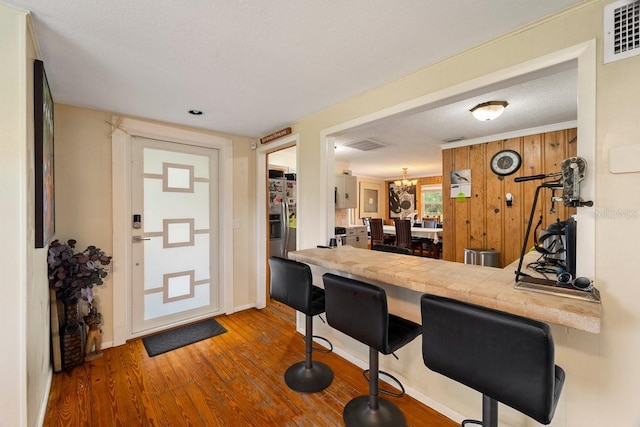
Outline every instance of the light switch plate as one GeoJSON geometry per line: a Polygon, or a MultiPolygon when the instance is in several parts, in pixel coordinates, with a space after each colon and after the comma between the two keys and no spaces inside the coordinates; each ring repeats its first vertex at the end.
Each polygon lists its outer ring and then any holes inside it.
{"type": "Polygon", "coordinates": [[[632,145],[627,145],[611,147],[609,153],[610,172],[614,173],[625,173],[640,172],[640,144],[634,144],[632,145]]]}

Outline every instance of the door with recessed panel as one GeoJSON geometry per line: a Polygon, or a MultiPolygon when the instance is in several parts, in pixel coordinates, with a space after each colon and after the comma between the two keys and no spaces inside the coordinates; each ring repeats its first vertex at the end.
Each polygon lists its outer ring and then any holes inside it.
{"type": "Polygon", "coordinates": [[[139,335],[164,329],[221,312],[222,298],[219,276],[218,231],[218,149],[213,149],[134,136],[132,146],[132,199],[133,227],[131,247],[132,295],[131,319],[132,335],[139,335]]]}

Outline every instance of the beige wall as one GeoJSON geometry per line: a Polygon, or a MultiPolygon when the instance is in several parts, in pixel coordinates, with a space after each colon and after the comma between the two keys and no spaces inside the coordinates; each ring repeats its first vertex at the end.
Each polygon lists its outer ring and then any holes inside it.
{"type": "MultiPolygon", "coordinates": [[[[96,245],[109,254],[113,254],[112,237],[111,140],[109,136],[111,128],[108,123],[111,119],[110,113],[57,104],[55,108],[56,134],[55,144],[56,182],[56,238],[63,240],[74,238],[79,241],[77,247],[80,251],[89,245],[96,245]]],[[[255,278],[255,248],[251,240],[255,234],[255,226],[252,215],[255,196],[255,152],[249,148],[251,138],[202,131],[205,133],[224,137],[233,140],[234,196],[234,219],[240,219],[240,228],[234,230],[234,258],[241,261],[234,263],[234,307],[250,306],[256,301],[255,278]]],[[[98,307],[104,316],[103,340],[107,346],[113,341],[113,287],[124,285],[113,283],[110,275],[103,285],[94,287],[98,307]]],[[[127,261],[114,259],[114,264],[127,261]]]]}
{"type": "Polygon", "coordinates": [[[43,413],[46,403],[50,371],[49,352],[49,329],[48,292],[45,249],[35,249],[34,230],[34,187],[33,172],[34,168],[33,103],[33,61],[37,56],[37,48],[31,32],[31,21],[25,13],[0,5],[0,114],[0,230],[3,243],[0,247],[0,265],[3,273],[0,286],[3,302],[0,312],[0,340],[2,347],[0,370],[0,426],[36,426],[43,413]]]}
{"type": "Polygon", "coordinates": [[[257,250],[255,242],[257,219],[255,214],[256,186],[256,151],[251,149],[250,145],[255,139],[231,135],[218,134],[233,141],[233,218],[239,220],[240,228],[234,229],[234,264],[233,268],[234,280],[234,308],[239,309],[255,305],[257,298],[256,291],[257,269],[256,262],[257,250]]]}
{"type": "MultiPolygon", "coordinates": [[[[325,189],[318,188],[316,178],[325,172],[318,159],[323,149],[320,136],[323,130],[357,118],[553,52],[595,39],[597,43],[597,85],[596,162],[590,167],[596,181],[596,285],[602,293],[602,331],[599,335],[553,326],[557,363],[567,369],[567,381],[560,405],[552,425],[576,427],[612,425],[621,426],[640,426],[640,411],[633,402],[634,390],[640,388],[640,311],[636,308],[640,297],[640,288],[636,282],[636,236],[640,235],[640,193],[636,190],[640,185],[640,174],[610,174],[607,154],[612,146],[639,143],[640,128],[637,101],[640,96],[640,56],[606,65],[602,64],[602,25],[604,1],[587,1],[582,6],[451,58],[299,121],[293,125],[293,131],[300,134],[300,163],[301,211],[297,222],[305,248],[326,240],[327,231],[312,226],[321,222],[326,209],[320,202],[326,199],[325,189]],[[627,217],[621,215],[626,209],[632,213],[627,217]]],[[[435,375],[427,375],[420,391],[430,398],[459,413],[478,417],[481,404],[477,394],[451,384],[435,375]]],[[[514,426],[532,425],[526,419],[501,408],[503,420],[514,426]]]]}
{"type": "Polygon", "coordinates": [[[24,325],[26,321],[25,310],[25,302],[26,294],[23,287],[26,283],[25,259],[26,255],[26,224],[24,218],[26,214],[25,202],[20,193],[28,191],[24,179],[28,165],[26,161],[27,144],[24,119],[26,114],[23,96],[24,86],[19,84],[24,81],[25,67],[19,65],[23,54],[24,44],[20,42],[21,32],[24,32],[23,18],[0,6],[0,91],[3,101],[0,105],[0,134],[3,142],[0,146],[0,179],[2,183],[14,183],[18,185],[2,186],[0,209],[1,215],[0,228],[4,243],[0,249],[3,271],[3,279],[0,283],[4,300],[12,303],[4,304],[0,314],[0,329],[4,348],[14,349],[5,355],[3,363],[0,367],[0,382],[3,386],[0,393],[0,409],[7,417],[6,421],[15,425],[23,425],[26,420],[25,348],[26,348],[24,325]],[[3,141],[15,141],[10,144],[3,141]],[[8,262],[13,258],[17,262],[8,262]]]}
{"type": "MultiPolygon", "coordinates": [[[[27,418],[29,426],[35,426],[43,416],[48,396],[49,376],[51,372],[50,363],[50,334],[49,295],[47,271],[47,248],[33,249],[35,240],[34,229],[35,225],[34,187],[30,186],[27,197],[27,213],[29,220],[27,228],[27,273],[29,278],[27,282],[26,314],[27,320],[26,350],[27,358],[27,418]]],[[[27,137],[29,149],[27,153],[27,162],[32,165],[33,159],[34,125],[33,84],[33,61],[40,56],[36,51],[35,37],[29,30],[27,38],[27,55],[26,60],[27,82],[27,137]]],[[[31,168],[27,173],[27,182],[32,179],[33,174],[31,168]]],[[[28,29],[31,29],[31,22],[28,18],[28,29]]]]}
{"type": "MultiPolygon", "coordinates": [[[[90,245],[95,245],[110,255],[113,253],[112,236],[111,163],[111,141],[109,137],[110,127],[107,122],[112,118],[107,113],[55,104],[55,175],[56,197],[56,238],[64,242],[70,239],[77,239],[76,251],[80,251],[90,245]]],[[[109,275],[103,285],[93,287],[98,309],[103,313],[103,339],[106,344],[113,340],[112,293],[113,283],[109,275]]]]}

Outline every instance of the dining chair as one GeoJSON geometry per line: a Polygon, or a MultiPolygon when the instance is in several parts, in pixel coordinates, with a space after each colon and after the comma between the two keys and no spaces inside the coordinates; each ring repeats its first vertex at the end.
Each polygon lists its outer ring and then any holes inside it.
{"type": "Polygon", "coordinates": [[[394,223],[395,227],[396,235],[396,246],[402,247],[410,249],[413,254],[417,248],[420,252],[421,257],[423,253],[422,242],[420,238],[413,238],[411,235],[411,221],[409,220],[396,219],[394,223]]]}
{"type": "MultiPolygon", "coordinates": [[[[428,257],[435,258],[440,258],[440,252],[438,244],[434,243],[434,240],[430,238],[422,238],[421,242],[423,249],[428,257]]],[[[437,219],[433,218],[423,218],[422,227],[425,228],[437,228],[437,219]]]]}
{"type": "Polygon", "coordinates": [[[427,219],[423,218],[422,228],[436,228],[437,226],[437,221],[435,218],[431,218],[427,219]]]}
{"type": "Polygon", "coordinates": [[[421,244],[424,252],[423,253],[426,257],[440,259],[442,250],[441,247],[441,242],[435,243],[433,239],[425,238],[421,238],[421,244]]]}
{"type": "Polygon", "coordinates": [[[369,238],[371,237],[370,224],[371,217],[362,217],[363,225],[365,225],[367,229],[367,234],[369,238]]]}
{"type": "Polygon", "coordinates": [[[382,219],[378,218],[370,218],[371,246],[378,245],[393,244],[395,238],[391,237],[388,237],[384,235],[382,219]]]}

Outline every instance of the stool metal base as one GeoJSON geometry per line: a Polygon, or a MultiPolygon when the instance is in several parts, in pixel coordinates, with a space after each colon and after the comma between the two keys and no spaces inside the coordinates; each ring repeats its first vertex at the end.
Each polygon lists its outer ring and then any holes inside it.
{"type": "Polygon", "coordinates": [[[381,427],[385,426],[392,427],[403,427],[407,426],[404,415],[396,405],[382,398],[378,398],[378,409],[371,409],[370,404],[370,396],[359,396],[348,402],[343,411],[343,419],[347,427],[352,426],[360,426],[365,427],[370,426],[381,427]]]}
{"type": "Polygon", "coordinates": [[[331,369],[325,364],[320,362],[314,361],[309,369],[307,363],[303,361],[289,367],[285,373],[285,382],[289,388],[295,391],[307,393],[311,393],[320,391],[328,387],[332,382],[334,375],[331,369]]]}

